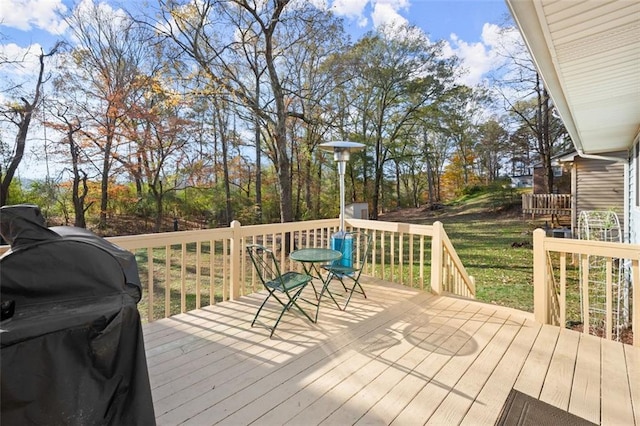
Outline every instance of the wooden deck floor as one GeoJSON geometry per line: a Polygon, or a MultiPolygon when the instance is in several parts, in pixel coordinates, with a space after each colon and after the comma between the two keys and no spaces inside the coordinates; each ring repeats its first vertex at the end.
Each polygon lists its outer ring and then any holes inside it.
{"type": "Polygon", "coordinates": [[[489,425],[495,422],[512,387],[596,423],[611,425],[631,425],[640,423],[640,349],[533,322],[531,314],[458,298],[435,296],[378,280],[366,279],[367,300],[355,295],[345,313],[326,302],[321,309],[318,324],[312,324],[297,312],[285,315],[272,340],[264,326],[249,327],[263,294],[255,295],[143,325],[157,423],[161,425],[249,425],[317,425],[383,425],[454,424],[489,425]]]}

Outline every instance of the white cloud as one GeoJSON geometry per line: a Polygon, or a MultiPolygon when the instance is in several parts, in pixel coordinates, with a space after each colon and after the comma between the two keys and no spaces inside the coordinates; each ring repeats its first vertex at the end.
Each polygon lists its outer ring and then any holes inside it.
{"type": "Polygon", "coordinates": [[[399,27],[408,24],[408,20],[399,13],[399,8],[397,2],[380,1],[375,3],[372,14],[372,20],[375,28],[384,27],[399,27]]]}
{"type": "MultiPolygon", "coordinates": [[[[457,56],[460,60],[467,73],[460,77],[459,83],[474,86],[481,84],[489,72],[502,64],[502,56],[497,54],[499,50],[504,49],[505,35],[498,32],[502,29],[494,24],[485,23],[483,28],[480,42],[468,42],[461,39],[454,33],[450,35],[449,40],[445,41],[444,52],[445,57],[457,56]]],[[[398,27],[408,24],[408,19],[404,16],[409,16],[411,8],[411,0],[334,0],[331,6],[335,14],[357,22],[360,27],[368,27],[370,18],[374,29],[384,28],[385,33],[389,35],[398,35],[398,27]]]]}
{"type": "Polygon", "coordinates": [[[24,76],[37,75],[39,71],[39,56],[42,52],[42,47],[38,44],[33,44],[25,48],[13,43],[4,45],[0,45],[0,56],[5,62],[0,65],[0,75],[11,76],[15,77],[24,76]]]}
{"type": "Polygon", "coordinates": [[[363,28],[369,25],[369,21],[365,14],[365,8],[369,2],[369,0],[334,0],[331,9],[337,16],[343,16],[349,19],[355,20],[357,26],[363,28]]]}
{"type": "Polygon", "coordinates": [[[102,17],[111,19],[113,25],[118,26],[126,27],[130,19],[125,10],[119,8],[115,9],[108,3],[104,1],[95,2],[94,0],[82,0],[77,6],[75,12],[78,16],[87,16],[90,21],[97,13],[102,17]]]}
{"type": "Polygon", "coordinates": [[[485,23],[482,30],[481,38],[484,43],[489,46],[496,46],[503,42],[504,38],[501,34],[501,28],[497,25],[493,24],[485,23]]]}
{"type": "Polygon", "coordinates": [[[462,83],[470,86],[474,86],[480,83],[484,74],[491,70],[491,55],[486,46],[482,42],[468,43],[454,36],[452,51],[459,57],[462,62],[463,67],[467,70],[467,74],[462,77],[462,83]]]}
{"type": "Polygon", "coordinates": [[[67,8],[62,2],[62,0],[0,0],[0,25],[3,25],[25,31],[29,31],[33,28],[38,28],[55,35],[62,34],[68,25],[61,19],[60,14],[66,12],[67,8]]]}
{"type": "Polygon", "coordinates": [[[332,9],[335,14],[339,16],[345,16],[349,18],[361,18],[363,17],[366,5],[369,3],[369,0],[335,0],[332,5],[332,9]]]}
{"type": "Polygon", "coordinates": [[[505,38],[499,34],[501,28],[495,24],[484,24],[480,42],[470,43],[461,40],[455,33],[451,33],[450,40],[445,43],[444,56],[449,57],[455,55],[460,59],[463,67],[467,72],[459,78],[459,83],[471,86],[475,86],[483,82],[487,74],[501,65],[505,59],[498,52],[505,43],[505,38]]]}
{"type": "Polygon", "coordinates": [[[382,27],[391,28],[401,26],[407,24],[408,20],[402,16],[401,11],[408,12],[410,5],[409,0],[333,0],[331,9],[336,15],[345,17],[356,22],[358,26],[363,28],[368,26],[371,21],[373,28],[378,28],[382,27]],[[370,11],[370,16],[367,15],[370,11]]]}

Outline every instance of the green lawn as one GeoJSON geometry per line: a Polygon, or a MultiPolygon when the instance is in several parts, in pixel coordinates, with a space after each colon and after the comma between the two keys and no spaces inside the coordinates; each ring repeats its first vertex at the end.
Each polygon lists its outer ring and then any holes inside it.
{"type": "Polygon", "coordinates": [[[533,279],[532,232],[535,228],[529,222],[512,218],[508,219],[490,218],[465,220],[455,217],[440,219],[469,274],[476,278],[476,296],[479,300],[533,312],[533,279]]]}
{"type": "MultiPolygon", "coordinates": [[[[476,298],[481,301],[533,312],[533,266],[532,233],[536,228],[545,226],[544,218],[533,221],[529,218],[523,218],[519,212],[520,198],[517,193],[508,196],[485,193],[466,197],[435,211],[420,209],[408,209],[382,215],[379,220],[387,221],[406,222],[430,225],[436,220],[442,223],[468,273],[474,277],[476,282],[476,298]]],[[[165,250],[154,250],[154,318],[164,317],[165,279],[164,260],[165,250]]],[[[180,292],[179,283],[181,264],[179,247],[175,247],[171,254],[171,282],[176,284],[171,288],[170,309],[171,315],[180,312],[180,292]]],[[[568,321],[579,320],[578,290],[576,267],[568,264],[568,321]]],[[[204,255],[202,263],[200,292],[202,307],[209,304],[211,291],[209,282],[208,255],[204,255]]],[[[186,299],[186,310],[196,308],[196,295],[195,268],[187,268],[186,299]]],[[[222,299],[222,268],[215,271],[215,287],[212,291],[217,302],[222,299]]],[[[146,251],[137,252],[143,283],[146,278],[146,251]]],[[[148,301],[146,293],[139,307],[145,317],[148,301]]],[[[187,254],[190,266],[194,264],[192,251],[195,247],[189,247],[187,254]]],[[[409,268],[405,268],[404,274],[408,274],[409,268]]],[[[419,272],[414,269],[416,277],[419,272]]]]}
{"type": "Polygon", "coordinates": [[[443,223],[444,227],[468,273],[474,277],[476,282],[476,299],[487,302],[533,312],[533,266],[532,233],[536,228],[545,226],[545,219],[523,218],[519,212],[520,198],[519,194],[510,194],[480,193],[457,200],[447,205],[443,209],[431,212],[426,210],[401,211],[382,216],[380,220],[405,221],[428,225],[437,220],[443,223]]]}

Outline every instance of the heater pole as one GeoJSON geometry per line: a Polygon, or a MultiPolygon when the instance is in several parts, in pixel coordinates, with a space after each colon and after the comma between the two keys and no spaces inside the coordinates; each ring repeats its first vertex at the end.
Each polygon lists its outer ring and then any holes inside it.
{"type": "Polygon", "coordinates": [[[335,250],[340,250],[344,256],[340,259],[340,263],[344,266],[350,267],[352,264],[352,241],[346,238],[345,221],[345,181],[346,163],[349,161],[351,152],[359,151],[363,149],[365,145],[357,142],[343,141],[334,141],[320,144],[320,148],[329,152],[333,152],[334,156],[334,160],[337,164],[338,168],[340,191],[340,224],[339,231],[331,236],[331,248],[335,250]]]}
{"type": "Polygon", "coordinates": [[[345,181],[346,161],[338,161],[338,169],[340,181],[340,232],[344,233],[345,229],[344,223],[345,217],[345,181]]]}

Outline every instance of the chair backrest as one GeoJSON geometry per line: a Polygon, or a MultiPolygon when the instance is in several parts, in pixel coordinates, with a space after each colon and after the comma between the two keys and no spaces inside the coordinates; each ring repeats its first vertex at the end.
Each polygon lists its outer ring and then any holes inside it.
{"type": "Polygon", "coordinates": [[[260,280],[265,284],[272,281],[281,280],[281,275],[279,266],[273,251],[259,244],[249,244],[246,248],[248,254],[255,268],[260,280]]]}
{"type": "Polygon", "coordinates": [[[356,270],[361,271],[364,267],[368,259],[371,243],[371,239],[370,235],[362,231],[353,231],[345,233],[346,235],[339,250],[343,253],[343,260],[345,260],[356,270]]]}

